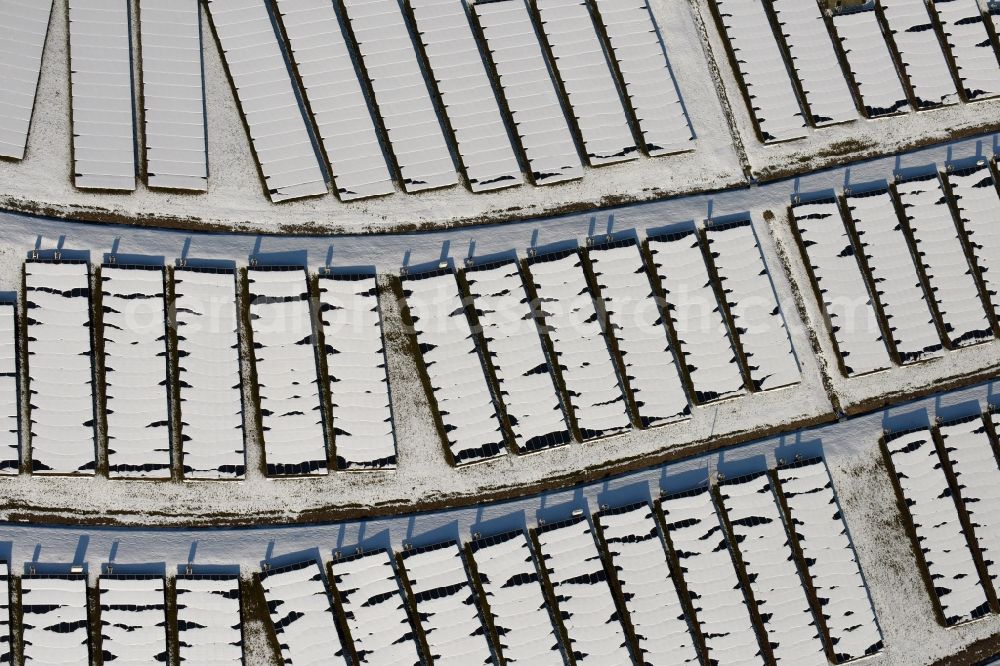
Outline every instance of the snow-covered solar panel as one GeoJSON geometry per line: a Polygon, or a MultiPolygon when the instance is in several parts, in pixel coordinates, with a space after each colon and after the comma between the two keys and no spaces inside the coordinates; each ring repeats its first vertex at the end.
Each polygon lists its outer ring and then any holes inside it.
{"type": "Polygon", "coordinates": [[[42,666],[90,664],[90,636],[88,619],[87,586],[86,577],[82,575],[64,576],[26,575],[21,578],[21,604],[24,656],[24,664],[38,664],[42,666]]]}
{"type": "Polygon", "coordinates": [[[975,539],[983,558],[988,576],[995,591],[1000,580],[1000,516],[995,509],[1000,503],[1000,468],[992,442],[982,415],[976,414],[968,418],[941,424],[939,430],[943,445],[956,481],[963,505],[969,517],[975,539]]]}
{"type": "Polygon", "coordinates": [[[457,464],[480,461],[506,454],[505,441],[484,369],[459,292],[454,274],[449,270],[410,276],[402,283],[418,343],[452,459],[457,464]]]}
{"type": "Polygon", "coordinates": [[[832,20],[866,113],[870,117],[874,117],[908,111],[909,103],[895,67],[888,45],[885,40],[874,8],[833,14],[832,20]]]}
{"type": "Polygon", "coordinates": [[[12,630],[10,608],[10,570],[7,561],[0,561],[0,663],[13,663],[12,630]]]}
{"type": "Polygon", "coordinates": [[[285,663],[297,666],[347,664],[347,651],[343,645],[335,622],[333,606],[330,599],[321,567],[317,561],[310,560],[266,571],[261,574],[260,578],[272,625],[281,649],[281,656],[285,663]]]}
{"type": "Polygon", "coordinates": [[[921,429],[913,431],[885,436],[885,444],[891,463],[891,469],[901,489],[907,512],[912,522],[922,557],[932,581],[936,598],[947,624],[951,625],[983,616],[989,612],[989,605],[974,562],[951,490],[929,430],[921,429]]]}
{"type": "Polygon", "coordinates": [[[253,334],[255,365],[259,390],[265,456],[268,474],[277,475],[327,474],[327,455],[313,339],[309,291],[306,270],[296,268],[291,270],[248,269],[250,322],[253,334]]]}
{"type": "Polygon", "coordinates": [[[658,425],[688,417],[690,409],[655,295],[638,246],[634,241],[591,247],[588,254],[610,322],[610,331],[616,339],[634,401],[644,425],[658,425]]]}
{"type": "Polygon", "coordinates": [[[665,498],[661,503],[668,534],[702,634],[710,662],[726,666],[761,665],[765,662],[732,559],[727,538],[714,508],[709,490],[707,488],[665,498]]]}
{"type": "Polygon", "coordinates": [[[377,283],[374,274],[337,277],[320,277],[319,284],[321,317],[324,333],[337,467],[341,469],[391,468],[396,466],[396,453],[377,283]]]}
{"type": "Polygon", "coordinates": [[[360,664],[380,664],[404,666],[417,666],[420,661],[415,633],[406,609],[406,604],[388,551],[380,550],[345,558],[336,558],[332,564],[332,582],[340,601],[360,664]]]}
{"type": "Polygon", "coordinates": [[[129,0],[68,0],[69,40],[74,173],[75,187],[108,190],[135,190],[136,175],[130,17],[129,0]]]}
{"type": "Polygon", "coordinates": [[[643,663],[649,666],[681,666],[685,664],[700,664],[689,621],[681,602],[676,581],[666,556],[665,547],[652,509],[647,503],[600,512],[597,519],[605,545],[620,584],[625,606],[637,639],[643,663]]]}
{"type": "Polygon", "coordinates": [[[392,194],[395,190],[372,113],[332,2],[325,0],[278,0],[277,7],[299,78],[330,167],[330,176],[342,201],[392,194]]]}
{"type": "Polygon", "coordinates": [[[276,202],[303,197],[322,195],[328,192],[323,172],[316,154],[267,5],[263,0],[207,0],[207,6],[240,107],[248,129],[252,145],[271,200],[276,202]]]}
{"type": "Polygon", "coordinates": [[[534,26],[524,0],[476,1],[472,6],[485,39],[485,44],[498,77],[499,84],[535,184],[544,185],[580,178],[583,174],[582,165],[534,26]]]}
{"type": "Polygon", "coordinates": [[[628,429],[631,425],[624,395],[599,322],[594,297],[587,282],[579,252],[573,251],[538,256],[530,262],[530,271],[545,324],[577,424],[584,439],[614,434],[628,429]]]}
{"type": "Polygon", "coordinates": [[[521,169],[514,152],[492,83],[473,33],[465,2],[461,0],[410,0],[409,5],[415,19],[417,31],[457,144],[457,148],[471,188],[475,192],[494,190],[522,184],[521,169]]]}
{"type": "Polygon", "coordinates": [[[14,303],[0,303],[0,474],[17,474],[19,470],[20,451],[19,446],[19,415],[20,405],[18,393],[17,350],[17,324],[16,309],[14,303]]]}
{"type": "Polygon", "coordinates": [[[593,166],[634,159],[638,153],[625,111],[586,0],[536,0],[535,4],[547,42],[553,55],[555,67],[566,94],[582,140],[588,163],[593,166]]]}
{"type": "Polygon", "coordinates": [[[473,542],[471,549],[478,582],[484,593],[484,602],[488,609],[500,643],[499,647],[505,663],[561,666],[564,662],[552,616],[543,592],[537,567],[526,537],[523,531],[514,531],[473,542]]]}
{"type": "Polygon", "coordinates": [[[343,0],[352,32],[373,90],[376,103],[407,193],[456,185],[458,181],[455,167],[422,70],[398,0],[343,0]]]}
{"type": "Polygon", "coordinates": [[[169,652],[167,646],[165,585],[163,577],[124,576],[102,575],[98,582],[103,656],[105,662],[141,665],[139,664],[169,663],[169,652]]]}
{"type": "Polygon", "coordinates": [[[35,472],[61,474],[94,473],[96,452],[95,447],[89,272],[87,263],[62,263],[29,261],[25,265],[26,302],[32,467],[35,472]]]}
{"type": "Polygon", "coordinates": [[[181,431],[184,475],[190,479],[231,479],[244,477],[245,469],[241,382],[234,274],[230,271],[213,272],[176,268],[174,274],[180,395],[181,431]]]}
{"type": "Polygon", "coordinates": [[[203,191],[207,189],[208,172],[200,10],[198,0],[139,0],[142,85],[144,113],[147,181],[150,187],[203,191]]]}
{"type": "Polygon", "coordinates": [[[716,271],[732,317],[739,343],[747,360],[751,381],[757,390],[767,390],[798,383],[800,379],[800,372],[780,307],[751,222],[747,220],[729,224],[714,224],[707,227],[706,238],[716,271]]]}
{"type": "Polygon", "coordinates": [[[1000,95],[1000,65],[981,11],[975,0],[935,0],[933,7],[940,22],[947,46],[955,63],[958,75],[967,99],[972,100],[983,99],[1000,95]]]}
{"type": "Polygon", "coordinates": [[[900,56],[904,72],[910,83],[919,108],[926,108],[959,102],[954,82],[928,11],[926,0],[879,0],[879,5],[884,15],[893,41],[900,56]]]}
{"type": "Polygon", "coordinates": [[[761,473],[751,477],[730,481],[720,485],[719,491],[748,580],[776,663],[798,665],[813,664],[825,666],[827,662],[821,635],[799,575],[781,513],[767,473],[761,473]]]}
{"type": "Polygon", "coordinates": [[[818,3],[799,0],[771,0],[771,1],[797,77],[801,85],[812,121],[818,126],[830,125],[854,120],[858,115],[850,88],[840,67],[827,26],[818,3]]]}
{"type": "Polygon", "coordinates": [[[488,350],[488,359],[492,366],[509,419],[517,451],[526,453],[568,443],[571,439],[546,353],[542,346],[517,262],[511,261],[467,270],[465,276],[488,350]]]}
{"type": "Polygon", "coordinates": [[[831,478],[822,459],[816,459],[777,469],[781,492],[788,509],[792,526],[808,570],[807,574],[817,597],[834,653],[840,662],[873,654],[883,649],[882,637],[852,543],[835,495],[831,478]]]}
{"type": "Polygon", "coordinates": [[[690,150],[694,139],[668,60],[650,9],[646,0],[594,0],[594,5],[611,48],[611,55],[617,63],[626,96],[638,122],[639,129],[647,152],[654,156],[690,150]]]}
{"type": "Polygon", "coordinates": [[[167,365],[166,307],[163,268],[122,268],[105,264],[101,270],[104,361],[109,475],[113,477],[148,478],[170,478],[171,466],[167,365]]]}
{"type": "Polygon", "coordinates": [[[795,224],[826,313],[844,367],[849,377],[887,369],[891,364],[874,308],[872,299],[857,260],[857,251],[845,227],[836,198],[797,204],[792,207],[795,224]]]}
{"type": "Polygon", "coordinates": [[[628,643],[601,558],[589,522],[583,516],[539,528],[536,535],[542,556],[542,563],[553,592],[574,659],[577,664],[593,663],[600,665],[633,663],[628,643]]]}
{"type": "Polygon", "coordinates": [[[776,37],[772,29],[762,0],[714,0],[748,96],[748,104],[764,143],[800,139],[806,135],[806,124],[776,37]]]}
{"type": "Polygon", "coordinates": [[[888,189],[880,189],[869,193],[846,196],[846,202],[877,290],[877,297],[884,311],[891,336],[903,364],[938,355],[942,352],[942,345],[903,230],[888,189]]]}
{"type": "Polygon", "coordinates": [[[493,663],[492,651],[486,637],[486,630],[478,610],[475,597],[461,553],[456,543],[448,542],[430,547],[403,552],[402,559],[413,600],[434,663],[443,666],[464,666],[493,663]]]}
{"type": "Polygon", "coordinates": [[[199,666],[243,665],[243,645],[240,600],[240,579],[236,576],[220,576],[191,574],[176,576],[177,639],[180,663],[190,663],[199,666]]]}
{"type": "Polygon", "coordinates": [[[701,252],[698,236],[693,230],[678,234],[650,239],[648,245],[654,266],[664,291],[666,309],[677,335],[683,362],[686,366],[698,401],[704,402],[735,396],[744,393],[744,384],[736,355],[701,252]]]}
{"type": "Polygon", "coordinates": [[[965,234],[982,278],[987,294],[996,314],[1000,316],[1000,227],[997,223],[997,212],[1000,208],[1000,198],[989,166],[984,162],[973,167],[948,173],[947,179],[959,213],[962,229],[965,234]]]}
{"type": "Polygon", "coordinates": [[[4,90],[4,99],[0,101],[0,157],[22,159],[24,155],[41,67],[43,49],[47,34],[53,0],[0,0],[0,22],[5,28],[4,42],[0,49],[0,90],[4,90]]]}
{"type": "Polygon", "coordinates": [[[394,193],[394,185],[379,138],[373,117],[333,3],[329,0],[279,0],[276,4],[295,65],[331,171],[331,176],[340,199],[345,201],[394,193]]]}
{"type": "Polygon", "coordinates": [[[992,337],[991,325],[984,310],[983,303],[947,199],[936,172],[929,176],[897,183],[896,188],[915,243],[917,253],[928,279],[946,334],[953,346],[962,346],[982,342],[992,337]]]}

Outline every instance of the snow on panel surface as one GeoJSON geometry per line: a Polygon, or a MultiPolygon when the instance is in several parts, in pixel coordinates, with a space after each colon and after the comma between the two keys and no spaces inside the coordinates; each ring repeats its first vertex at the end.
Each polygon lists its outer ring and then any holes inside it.
{"type": "Polygon", "coordinates": [[[950,488],[929,430],[923,429],[886,437],[886,447],[910,517],[943,614],[949,625],[979,617],[989,612],[988,603],[976,569],[950,488]]]}
{"type": "Polygon", "coordinates": [[[181,425],[184,475],[189,479],[229,479],[243,477],[245,470],[241,387],[234,273],[187,270],[178,268],[174,271],[179,367],[181,425]]]}
{"type": "Polygon", "coordinates": [[[631,242],[627,244],[592,248],[588,255],[592,265],[628,377],[629,386],[641,417],[645,425],[657,425],[688,417],[690,409],[658,305],[638,246],[631,242]]]}
{"type": "Polygon", "coordinates": [[[654,156],[690,150],[694,139],[656,26],[648,4],[645,0],[595,0],[595,6],[611,48],[611,54],[617,62],[628,101],[635,114],[647,151],[654,156]]]}
{"type": "Polygon", "coordinates": [[[380,664],[404,666],[417,666],[420,662],[415,634],[408,615],[405,602],[388,551],[380,550],[353,557],[333,560],[332,567],[333,585],[337,590],[360,664],[380,664]]]}
{"type": "Polygon", "coordinates": [[[970,169],[948,173],[947,179],[958,209],[962,227],[970,246],[995,313],[1000,317],[1000,226],[997,215],[1000,210],[1000,199],[988,164],[982,163],[970,169]]]}
{"type": "Polygon", "coordinates": [[[637,150],[627,117],[586,0],[536,0],[536,5],[541,21],[541,25],[554,58],[554,65],[561,81],[580,132],[589,164],[595,166],[636,158],[637,150]]]}
{"type": "Polygon", "coordinates": [[[975,0],[935,0],[933,7],[941,24],[947,45],[955,62],[959,78],[966,96],[970,100],[983,99],[1000,95],[1000,65],[980,9],[975,0]]]}
{"type": "Polygon", "coordinates": [[[954,346],[973,344],[992,338],[992,333],[968,259],[966,255],[949,205],[936,172],[932,177],[897,183],[896,188],[921,261],[936,302],[946,334],[954,346]]]}
{"type": "Polygon", "coordinates": [[[479,461],[506,454],[505,444],[497,413],[460,295],[455,276],[449,271],[406,279],[403,286],[423,360],[451,454],[456,464],[479,461]]]}
{"type": "Polygon", "coordinates": [[[115,477],[152,478],[170,478],[171,467],[167,365],[166,321],[163,268],[147,270],[104,266],[101,270],[101,279],[109,476],[115,477]]]}
{"type": "Polygon", "coordinates": [[[735,396],[744,393],[744,384],[736,355],[701,252],[697,234],[693,230],[681,234],[649,240],[649,249],[664,292],[667,310],[677,335],[681,354],[687,367],[698,400],[703,402],[735,396]]]}
{"type": "Polygon", "coordinates": [[[265,187],[273,202],[328,193],[324,175],[316,155],[267,6],[262,0],[207,0],[207,6],[239,104],[247,125],[255,154],[265,181],[265,187]]]}
{"type": "Polygon", "coordinates": [[[526,453],[566,443],[571,439],[548,360],[543,348],[517,263],[516,261],[464,272],[489,352],[488,356],[498,382],[518,451],[526,453]]]}
{"type": "Polygon", "coordinates": [[[4,44],[0,51],[0,90],[4,90],[4,99],[0,101],[0,157],[23,159],[32,114],[52,5],[52,0],[0,0],[0,23],[5,27],[4,44]]]}
{"type": "Polygon", "coordinates": [[[497,0],[472,4],[485,40],[485,44],[498,76],[499,84],[535,184],[545,185],[583,177],[582,165],[536,32],[524,0],[497,0]]]}
{"type": "Polygon", "coordinates": [[[456,185],[458,181],[451,155],[400,6],[397,0],[343,0],[349,22],[375,96],[375,101],[403,179],[403,185],[408,193],[456,185]]]}
{"type": "Polygon", "coordinates": [[[281,656],[285,663],[297,666],[343,664],[347,663],[346,653],[335,624],[333,609],[320,566],[316,561],[307,561],[263,573],[260,578],[272,625],[281,648],[281,656]]]}
{"type": "Polygon", "coordinates": [[[207,189],[208,168],[207,159],[205,107],[203,91],[202,48],[199,2],[195,0],[139,0],[141,60],[147,169],[149,186],[203,191],[207,189]]]}
{"type": "Polygon", "coordinates": [[[90,662],[89,651],[90,641],[88,623],[87,589],[86,578],[82,576],[51,577],[47,576],[24,576],[21,581],[24,654],[24,663],[45,666],[86,664],[90,662]]]}
{"type": "Polygon", "coordinates": [[[390,468],[396,466],[396,453],[380,312],[376,279],[374,275],[364,275],[353,279],[321,278],[319,282],[321,317],[323,326],[334,432],[334,442],[338,468],[390,468]]]}
{"type": "Polygon", "coordinates": [[[544,665],[561,666],[564,662],[548,605],[544,597],[538,572],[528,541],[523,532],[516,531],[495,536],[473,543],[471,548],[478,576],[499,640],[504,662],[509,664],[544,665]]]}
{"type": "Polygon", "coordinates": [[[600,665],[633,663],[625,635],[591,527],[585,517],[539,529],[536,535],[542,554],[542,562],[553,591],[576,664],[594,663],[600,665]]]}
{"type": "Polygon", "coordinates": [[[898,76],[887,44],[884,38],[874,8],[857,11],[834,14],[832,19],[852,75],[862,99],[862,104],[868,116],[873,117],[908,111],[909,101],[898,76]]]}
{"type": "Polygon", "coordinates": [[[135,190],[136,175],[129,0],[69,0],[69,37],[74,173],[74,182],[77,187],[110,190],[135,190]]]}
{"type": "Polygon", "coordinates": [[[417,613],[420,619],[434,663],[443,666],[464,666],[493,663],[484,625],[477,609],[475,598],[459,548],[453,541],[428,548],[403,553],[403,560],[417,613]]]}
{"type": "Polygon", "coordinates": [[[17,322],[14,303],[0,303],[0,474],[17,474],[19,470],[20,451],[19,446],[19,414],[20,406],[18,394],[17,355],[17,322]]]}
{"type": "Polygon", "coordinates": [[[664,513],[667,531],[692,603],[699,627],[704,637],[709,659],[714,663],[735,666],[765,664],[744,595],[742,594],[725,533],[713,506],[710,492],[706,489],[664,499],[661,505],[664,513]]]}
{"type": "Polygon", "coordinates": [[[768,390],[800,382],[800,373],[785,323],[750,220],[739,223],[709,226],[706,231],[707,242],[736,330],[738,339],[748,363],[751,380],[757,390],[768,390]]]}
{"type": "Polygon", "coordinates": [[[94,472],[95,460],[91,330],[88,265],[84,263],[27,262],[25,266],[29,378],[32,467],[36,472],[66,474],[94,472]]]}
{"type": "Polygon", "coordinates": [[[953,80],[931,20],[925,0],[879,0],[893,40],[902,62],[903,68],[913,90],[919,108],[924,108],[959,102],[953,80]]]}
{"type": "Polygon", "coordinates": [[[882,638],[853,547],[834,492],[831,478],[822,459],[777,469],[781,493],[788,507],[792,525],[808,569],[807,573],[820,603],[827,631],[832,641],[834,653],[843,661],[876,653],[882,649],[882,638]]]}
{"type": "Polygon", "coordinates": [[[252,270],[248,271],[251,327],[253,332],[255,365],[259,390],[265,457],[269,474],[284,475],[323,474],[327,472],[327,458],[312,328],[307,277],[304,270],[252,270]]]}
{"type": "Polygon", "coordinates": [[[238,577],[225,577],[190,575],[176,577],[176,602],[177,606],[179,659],[181,663],[190,663],[199,666],[243,665],[242,635],[240,607],[240,585],[238,577]]]}
{"type": "Polygon", "coordinates": [[[601,513],[598,520],[606,547],[620,584],[625,603],[642,655],[642,661],[649,666],[677,666],[700,663],[689,625],[667,557],[661,535],[652,510],[647,503],[630,508],[601,513]]]}
{"type": "Polygon", "coordinates": [[[823,304],[844,367],[850,377],[889,368],[891,364],[873,305],[873,301],[861,272],[856,255],[857,251],[844,225],[839,207],[835,199],[793,205],[792,210],[796,227],[823,304]]]}
{"type": "Polygon", "coordinates": [[[326,156],[331,168],[331,174],[338,196],[345,201],[394,193],[392,177],[380,144],[374,120],[332,2],[328,0],[279,0],[276,4],[290,47],[290,56],[294,62],[326,156]]]}
{"type": "Polygon", "coordinates": [[[829,33],[818,3],[799,0],[771,0],[798,79],[801,85],[813,122],[819,126],[846,122],[856,119],[858,115],[850,88],[837,59],[829,33]]]}
{"type": "Polygon", "coordinates": [[[903,364],[941,354],[942,346],[904,232],[888,190],[880,190],[867,194],[847,197],[846,202],[877,290],[877,296],[882,306],[893,339],[903,364]]]}
{"type": "Polygon", "coordinates": [[[980,0],[980,3],[984,10],[988,15],[994,27],[994,32],[1000,35],[1000,3],[996,0],[980,0]]]}
{"type": "Polygon", "coordinates": [[[798,572],[779,507],[772,490],[769,476],[765,473],[747,479],[728,482],[720,486],[720,493],[754,596],[776,663],[803,665],[809,664],[826,665],[827,661],[819,630],[798,572]]]}
{"type": "Polygon", "coordinates": [[[125,577],[103,576],[99,580],[99,594],[103,661],[139,666],[157,663],[167,663],[169,659],[167,644],[164,578],[125,577]]]}
{"type": "Polygon", "coordinates": [[[802,138],[806,135],[805,122],[779,46],[768,19],[762,0],[714,0],[747,92],[749,105],[765,142],[783,141],[802,138]]]}
{"type": "Polygon", "coordinates": [[[1000,517],[995,509],[1000,503],[1000,468],[983,418],[979,414],[964,420],[940,425],[939,431],[965,508],[969,516],[975,537],[986,566],[987,573],[995,590],[1000,580],[1000,517]]]}
{"type": "Polygon", "coordinates": [[[8,563],[0,560],[0,663],[13,663],[10,606],[10,571],[8,563]]]}
{"type": "Polygon", "coordinates": [[[452,130],[456,139],[458,151],[472,190],[477,192],[499,189],[522,184],[521,170],[504,123],[497,98],[474,36],[464,1],[454,0],[410,0],[409,5],[414,15],[418,32],[452,130]]]}
{"type": "Polygon", "coordinates": [[[565,254],[539,257],[529,265],[544,320],[580,432],[585,439],[613,434],[627,429],[631,426],[624,396],[599,323],[593,295],[584,275],[581,257],[575,250],[565,254]]]}

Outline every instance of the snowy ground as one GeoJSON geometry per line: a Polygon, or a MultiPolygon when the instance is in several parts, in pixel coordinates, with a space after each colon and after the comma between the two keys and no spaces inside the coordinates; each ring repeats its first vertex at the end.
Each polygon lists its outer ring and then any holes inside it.
{"type": "Polygon", "coordinates": [[[86,564],[93,578],[101,563],[147,564],[150,571],[174,571],[187,565],[239,565],[246,575],[257,569],[265,558],[278,564],[318,553],[328,561],[336,548],[352,554],[356,546],[401,548],[405,541],[420,547],[449,539],[470,540],[475,532],[487,535],[536,524],[538,517],[550,522],[569,516],[576,507],[596,512],[602,504],[612,507],[657,498],[661,490],[676,492],[696,485],[722,471],[729,479],[775,465],[778,459],[791,460],[797,454],[807,457],[822,454],[826,458],[873,600],[886,642],[886,650],[865,663],[892,666],[929,664],[1000,630],[1000,617],[994,615],[948,630],[935,623],[933,609],[903,529],[888,473],[879,457],[878,440],[884,428],[901,429],[929,424],[936,417],[951,419],[977,413],[991,404],[998,404],[1000,384],[992,382],[912,402],[844,421],[673,463],[587,485],[513,501],[452,510],[354,522],[250,529],[71,528],[0,524],[0,557],[11,561],[16,574],[25,562],[86,564]]]}
{"type": "MultiPolygon", "coordinates": [[[[619,201],[639,201],[692,192],[712,191],[745,184],[745,167],[751,167],[757,177],[816,168],[833,163],[890,153],[911,146],[997,125],[1000,99],[889,118],[866,120],[810,132],[807,139],[768,147],[756,141],[749,114],[705,0],[683,2],[651,1],[665,40],[674,72],[696,134],[695,150],[686,154],[640,160],[596,169],[586,168],[583,180],[549,187],[525,186],[488,194],[473,194],[463,186],[413,195],[397,194],[365,202],[341,203],[333,195],[275,205],[267,198],[209,25],[204,22],[210,172],[209,191],[203,195],[151,191],[140,182],[138,191],[130,194],[95,193],[74,189],[72,179],[66,0],[55,0],[26,158],[22,162],[0,161],[0,208],[41,211],[68,217],[78,216],[187,226],[309,233],[404,229],[462,222],[522,219],[562,210],[579,210],[619,201]]],[[[138,131],[139,153],[143,153],[142,132],[138,131]]]]}

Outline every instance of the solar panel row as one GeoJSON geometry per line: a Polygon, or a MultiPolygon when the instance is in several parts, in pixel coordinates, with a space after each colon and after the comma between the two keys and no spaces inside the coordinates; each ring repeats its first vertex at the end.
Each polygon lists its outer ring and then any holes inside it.
{"type": "Polygon", "coordinates": [[[827,654],[837,663],[873,654],[883,649],[880,630],[824,461],[811,459],[720,484],[715,492],[703,487],[650,504],[604,507],[590,519],[579,511],[566,520],[475,538],[466,544],[448,541],[394,553],[383,549],[335,554],[326,572],[317,558],[265,569],[259,576],[283,657],[296,663],[447,663],[645,663],[649,664],[764,663],[764,656],[789,663],[827,664],[827,654]]]}
{"type": "MultiPolygon", "coordinates": [[[[473,192],[481,192],[521,185],[525,165],[535,185],[582,177],[581,153],[591,166],[637,158],[640,146],[651,156],[690,150],[693,137],[650,6],[609,0],[552,0],[539,4],[537,19],[523,0],[467,4],[464,0],[426,0],[329,3],[318,0],[278,0],[272,7],[263,0],[211,0],[203,5],[234,90],[267,194],[274,202],[327,194],[329,180],[342,201],[392,194],[398,184],[408,193],[457,185],[456,164],[473,192]]],[[[133,10],[126,0],[74,0],[70,4],[70,66],[72,81],[74,180],[79,188],[134,191],[138,173],[151,188],[206,192],[209,186],[201,4],[194,0],[141,0],[133,10]],[[139,40],[133,54],[130,29],[135,15],[139,40]],[[141,112],[142,142],[136,142],[135,117],[141,112]],[[141,93],[141,109],[134,109],[136,92],[141,93]]],[[[0,82],[10,94],[0,104],[0,156],[23,159],[52,4],[4,0],[0,9],[13,40],[0,54],[0,82]]]]}
{"type": "Polygon", "coordinates": [[[800,195],[792,204],[792,216],[816,290],[825,309],[845,374],[853,376],[938,357],[950,350],[994,339],[996,296],[989,273],[995,232],[985,223],[989,210],[996,210],[1000,200],[989,165],[982,161],[970,166],[951,167],[942,175],[932,168],[891,183],[875,183],[840,197],[800,195]]]}

